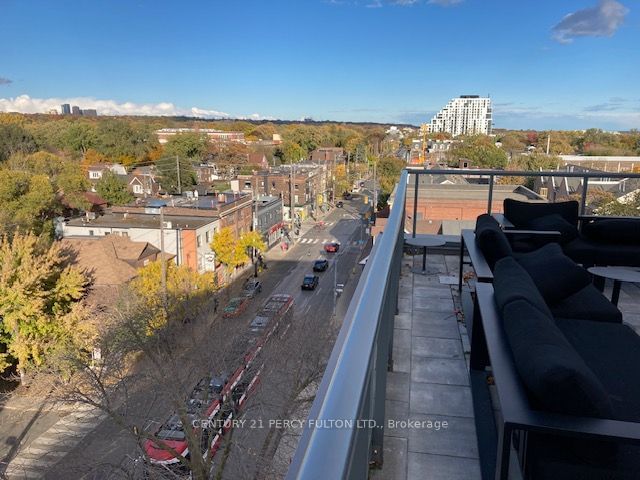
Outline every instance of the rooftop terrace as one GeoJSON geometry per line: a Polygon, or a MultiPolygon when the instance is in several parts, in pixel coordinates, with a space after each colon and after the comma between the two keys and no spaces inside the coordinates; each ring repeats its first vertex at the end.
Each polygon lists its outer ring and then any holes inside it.
{"type": "MultiPolygon", "coordinates": [[[[429,249],[427,264],[433,273],[421,274],[422,255],[408,255],[404,250],[404,236],[414,230],[417,218],[408,210],[409,196],[417,193],[410,188],[415,184],[409,171],[404,171],[397,189],[396,199],[383,234],[375,244],[353,298],[308,418],[309,423],[305,429],[287,475],[287,479],[333,478],[414,480],[426,478],[448,480],[489,478],[480,461],[469,375],[469,342],[465,314],[471,310],[470,292],[475,287],[472,275],[460,294],[457,285],[459,259],[455,237],[447,237],[446,245],[429,249]],[[338,430],[308,426],[340,419],[373,420],[338,430]]],[[[623,315],[623,321],[640,333],[640,284],[624,283],[618,306],[623,315]]],[[[491,176],[491,185],[487,193],[487,210],[491,213],[494,176],[500,172],[488,172],[491,176]]],[[[604,294],[610,299],[612,285],[607,281],[604,294]]],[[[511,468],[510,478],[520,478],[519,470],[511,468]]],[[[584,213],[587,192],[580,205],[584,213]]]]}

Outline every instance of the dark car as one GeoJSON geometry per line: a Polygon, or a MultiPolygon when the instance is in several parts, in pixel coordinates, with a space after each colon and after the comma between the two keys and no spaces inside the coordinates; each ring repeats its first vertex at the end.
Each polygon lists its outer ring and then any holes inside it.
{"type": "Polygon", "coordinates": [[[342,201],[338,201],[336,204],[336,207],[339,208],[343,208],[344,205],[342,201]]]}
{"type": "Polygon", "coordinates": [[[313,269],[314,272],[321,272],[327,270],[328,266],[328,260],[324,259],[319,259],[314,262],[313,269]]]}
{"type": "Polygon", "coordinates": [[[345,192],[343,195],[343,199],[348,200],[350,200],[352,198],[352,194],[349,192],[345,192]]]}
{"type": "Polygon", "coordinates": [[[314,290],[318,284],[319,282],[319,277],[316,275],[305,275],[301,288],[304,290],[314,290]]]}
{"type": "Polygon", "coordinates": [[[338,242],[329,242],[331,243],[327,243],[323,246],[325,251],[330,253],[334,253],[338,252],[340,245],[338,242]]]}
{"type": "Polygon", "coordinates": [[[245,282],[243,289],[242,295],[248,298],[252,298],[259,294],[262,289],[262,284],[257,278],[251,277],[245,282]]]}

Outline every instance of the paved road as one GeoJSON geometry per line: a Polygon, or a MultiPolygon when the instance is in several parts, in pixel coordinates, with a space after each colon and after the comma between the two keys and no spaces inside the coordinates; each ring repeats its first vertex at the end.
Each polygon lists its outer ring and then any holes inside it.
{"type": "MultiPolygon", "coordinates": [[[[19,439],[22,446],[6,471],[8,478],[45,478],[49,479],[98,478],[118,478],[122,472],[116,467],[128,463],[128,456],[136,456],[136,446],[132,436],[96,411],[83,407],[71,412],[67,411],[35,412],[14,423],[7,432],[19,439]],[[26,436],[19,438],[22,427],[28,427],[26,436]]],[[[269,269],[261,276],[263,283],[263,292],[241,319],[233,323],[232,329],[243,329],[271,293],[289,293],[295,297],[295,313],[294,320],[312,315],[318,327],[331,320],[333,308],[333,288],[334,278],[340,283],[347,283],[351,292],[357,279],[360,269],[354,269],[365,237],[359,215],[366,207],[358,196],[352,202],[345,202],[345,208],[339,208],[328,214],[325,229],[310,228],[287,254],[279,252],[266,256],[269,269]],[[304,273],[310,273],[313,259],[330,256],[330,268],[323,273],[319,287],[313,292],[302,292],[299,287],[304,273]],[[339,254],[325,254],[322,247],[325,242],[335,240],[342,244],[339,254]]],[[[166,406],[156,405],[152,415],[161,420],[167,415],[166,406]]],[[[3,435],[6,444],[5,453],[15,455],[17,449],[10,444],[17,442],[3,435]]],[[[254,435],[246,448],[257,449],[259,445],[259,436],[254,435]]],[[[344,304],[348,304],[350,296],[346,293],[338,300],[344,304]]],[[[304,351],[296,350],[293,344],[292,354],[304,355],[304,351]]],[[[1,412],[6,417],[10,414],[6,410],[1,412]]],[[[232,454],[230,463],[244,459],[235,460],[232,454]]],[[[260,404],[270,403],[261,398],[260,404]]]]}

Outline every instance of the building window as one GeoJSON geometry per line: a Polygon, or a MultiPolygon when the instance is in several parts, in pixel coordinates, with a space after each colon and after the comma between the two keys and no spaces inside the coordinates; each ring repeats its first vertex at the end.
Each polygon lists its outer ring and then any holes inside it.
{"type": "Polygon", "coordinates": [[[143,193],[143,189],[141,185],[137,184],[136,183],[133,187],[133,192],[137,194],[141,194],[143,193]]]}
{"type": "Polygon", "coordinates": [[[94,230],[89,230],[89,236],[94,236],[94,230]]]}
{"type": "Polygon", "coordinates": [[[547,198],[548,196],[548,188],[546,187],[541,187],[540,190],[540,196],[547,198]]]}
{"type": "Polygon", "coordinates": [[[197,241],[197,247],[201,247],[202,245],[202,239],[201,235],[197,235],[196,239],[197,241]]]}
{"type": "Polygon", "coordinates": [[[102,176],[100,171],[93,171],[89,172],[90,179],[100,179],[101,177],[102,176]]]}
{"type": "Polygon", "coordinates": [[[245,181],[244,186],[245,189],[252,189],[252,185],[250,181],[245,181]]]}
{"type": "Polygon", "coordinates": [[[210,233],[208,230],[205,234],[206,243],[209,244],[211,240],[210,233]]]}
{"type": "Polygon", "coordinates": [[[299,185],[297,184],[295,184],[294,187],[295,190],[299,190],[299,185]]]}

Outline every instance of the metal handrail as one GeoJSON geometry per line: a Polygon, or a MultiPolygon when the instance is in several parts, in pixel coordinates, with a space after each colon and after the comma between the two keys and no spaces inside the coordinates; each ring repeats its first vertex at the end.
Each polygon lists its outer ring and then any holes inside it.
{"type": "Polygon", "coordinates": [[[460,170],[452,169],[436,170],[408,167],[402,171],[391,212],[384,231],[374,246],[349,306],[311,409],[299,443],[287,474],[287,480],[333,479],[367,479],[370,462],[381,460],[384,428],[374,428],[369,424],[355,424],[330,427],[334,421],[352,422],[372,420],[379,426],[384,425],[384,408],[387,366],[391,364],[391,347],[393,339],[393,319],[396,312],[404,234],[405,209],[410,175],[416,174],[415,180],[413,228],[415,233],[419,175],[451,175],[486,176],[490,178],[489,209],[492,202],[494,179],[500,176],[526,176],[583,177],[587,186],[589,178],[640,178],[640,174],[540,171],[460,170]]]}
{"type": "Polygon", "coordinates": [[[417,178],[421,175],[445,175],[488,177],[489,181],[488,185],[487,212],[491,215],[493,207],[493,195],[495,183],[495,177],[499,176],[508,177],[532,177],[536,178],[547,177],[582,178],[584,183],[583,184],[579,206],[580,215],[585,215],[587,203],[587,195],[590,178],[595,179],[624,179],[640,178],[640,173],[578,172],[572,172],[555,170],[543,171],[518,171],[475,169],[471,170],[463,169],[430,169],[423,167],[409,167],[404,168],[410,173],[415,175],[415,190],[414,194],[415,198],[413,206],[413,234],[415,235],[416,230],[419,182],[417,178]]]}
{"type": "MultiPolygon", "coordinates": [[[[287,479],[316,479],[367,478],[372,449],[381,454],[383,430],[365,422],[372,420],[383,426],[387,368],[391,349],[394,315],[396,311],[402,249],[404,241],[404,206],[402,201],[393,207],[383,235],[378,237],[349,306],[322,380],[311,409],[299,444],[287,474],[287,479]],[[355,422],[334,428],[322,428],[330,425],[332,421],[355,422]]],[[[403,170],[396,193],[403,198],[406,194],[408,172],[403,170]]]]}

